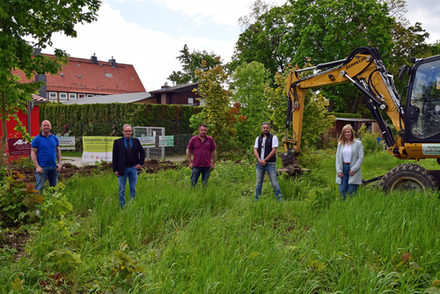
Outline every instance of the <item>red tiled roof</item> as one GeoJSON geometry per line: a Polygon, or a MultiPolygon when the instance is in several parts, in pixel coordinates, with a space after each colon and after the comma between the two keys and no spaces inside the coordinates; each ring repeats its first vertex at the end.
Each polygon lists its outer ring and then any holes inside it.
{"type": "MultiPolygon", "coordinates": [[[[145,92],[145,89],[136,72],[133,65],[128,64],[116,63],[116,67],[112,67],[110,62],[99,61],[96,65],[89,59],[78,58],[70,57],[68,64],[63,65],[62,70],[55,75],[47,75],[47,92],[67,92],[78,93],[109,94],[117,94],[126,93],[145,92]]],[[[25,75],[20,71],[13,72],[25,81],[25,75]]],[[[52,56],[49,53],[43,55],[52,56]]]]}

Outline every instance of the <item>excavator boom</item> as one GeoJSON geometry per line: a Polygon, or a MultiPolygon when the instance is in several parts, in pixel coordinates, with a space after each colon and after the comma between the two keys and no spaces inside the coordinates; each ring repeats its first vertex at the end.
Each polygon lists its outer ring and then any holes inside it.
{"type": "Polygon", "coordinates": [[[284,140],[283,169],[292,175],[302,171],[298,164],[297,156],[301,153],[301,139],[306,90],[320,87],[345,83],[351,84],[362,93],[366,104],[381,129],[381,134],[386,144],[388,153],[400,159],[440,158],[440,126],[435,130],[436,122],[423,113],[428,103],[435,102],[438,112],[438,120],[440,124],[440,56],[420,60],[410,69],[410,83],[408,89],[407,106],[403,105],[394,84],[393,76],[388,72],[377,49],[365,47],[361,47],[352,52],[347,58],[299,70],[290,71],[287,81],[288,104],[286,122],[286,135],[284,140]],[[388,117],[398,134],[396,139],[382,115],[384,112],[388,117]],[[429,87],[438,87],[438,98],[436,93],[427,95],[427,89],[421,88],[420,83],[429,87]],[[422,99],[422,109],[418,109],[413,105],[417,99],[422,99]],[[428,71],[434,75],[433,83],[426,82],[428,71]],[[423,138],[428,126],[431,130],[431,136],[423,138]],[[410,119],[406,118],[408,108],[410,112],[410,119]],[[425,150],[437,150],[434,152],[425,152],[425,150]],[[313,73],[303,76],[309,72],[313,73]]]}

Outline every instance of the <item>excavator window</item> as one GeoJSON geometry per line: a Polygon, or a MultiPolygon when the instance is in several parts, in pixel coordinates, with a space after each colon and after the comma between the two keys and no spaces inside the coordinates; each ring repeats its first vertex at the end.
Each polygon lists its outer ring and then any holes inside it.
{"type": "Polygon", "coordinates": [[[419,139],[423,139],[430,138],[440,133],[440,60],[435,60],[430,62],[422,63],[416,70],[415,77],[413,82],[409,108],[408,109],[408,126],[410,129],[413,136],[419,139]]]}

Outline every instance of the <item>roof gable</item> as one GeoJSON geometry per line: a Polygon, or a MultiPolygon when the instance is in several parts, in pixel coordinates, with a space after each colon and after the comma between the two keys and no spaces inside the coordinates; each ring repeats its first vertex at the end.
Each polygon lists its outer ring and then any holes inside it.
{"type": "Polygon", "coordinates": [[[127,93],[140,92],[146,92],[135,70],[133,65],[117,63],[116,66],[112,66],[110,62],[97,61],[97,64],[88,59],[74,58],[69,58],[68,64],[64,65],[61,71],[56,75],[47,75],[47,91],[63,91],[84,93],[107,94],[127,93]]]}
{"type": "Polygon", "coordinates": [[[172,93],[195,89],[201,83],[192,83],[188,84],[184,84],[173,86],[164,86],[160,89],[152,91],[150,91],[151,94],[166,93],[172,93]]]}
{"type": "MultiPolygon", "coordinates": [[[[114,67],[110,62],[98,61],[94,63],[91,59],[85,59],[81,58],[69,57],[68,63],[64,65],[60,71],[56,74],[46,76],[47,91],[62,92],[88,93],[99,94],[119,94],[126,93],[145,92],[145,89],[133,65],[120,63],[116,63],[114,67]]],[[[28,81],[21,71],[17,70],[13,73],[17,75],[24,81],[28,81]]],[[[43,54],[47,56],[54,56],[49,54],[43,54]]]]}

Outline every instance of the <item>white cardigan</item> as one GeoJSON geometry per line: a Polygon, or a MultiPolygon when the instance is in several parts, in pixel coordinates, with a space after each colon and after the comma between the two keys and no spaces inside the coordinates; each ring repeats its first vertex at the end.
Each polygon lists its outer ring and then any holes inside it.
{"type": "MultiPolygon", "coordinates": [[[[354,173],[354,175],[349,177],[349,184],[354,184],[358,185],[362,184],[362,180],[361,167],[363,160],[364,155],[362,143],[360,140],[355,139],[351,145],[351,159],[350,168],[354,173]]],[[[339,141],[336,154],[336,183],[341,185],[341,178],[338,177],[338,173],[342,173],[343,165],[342,150],[344,146],[339,141]]]]}

